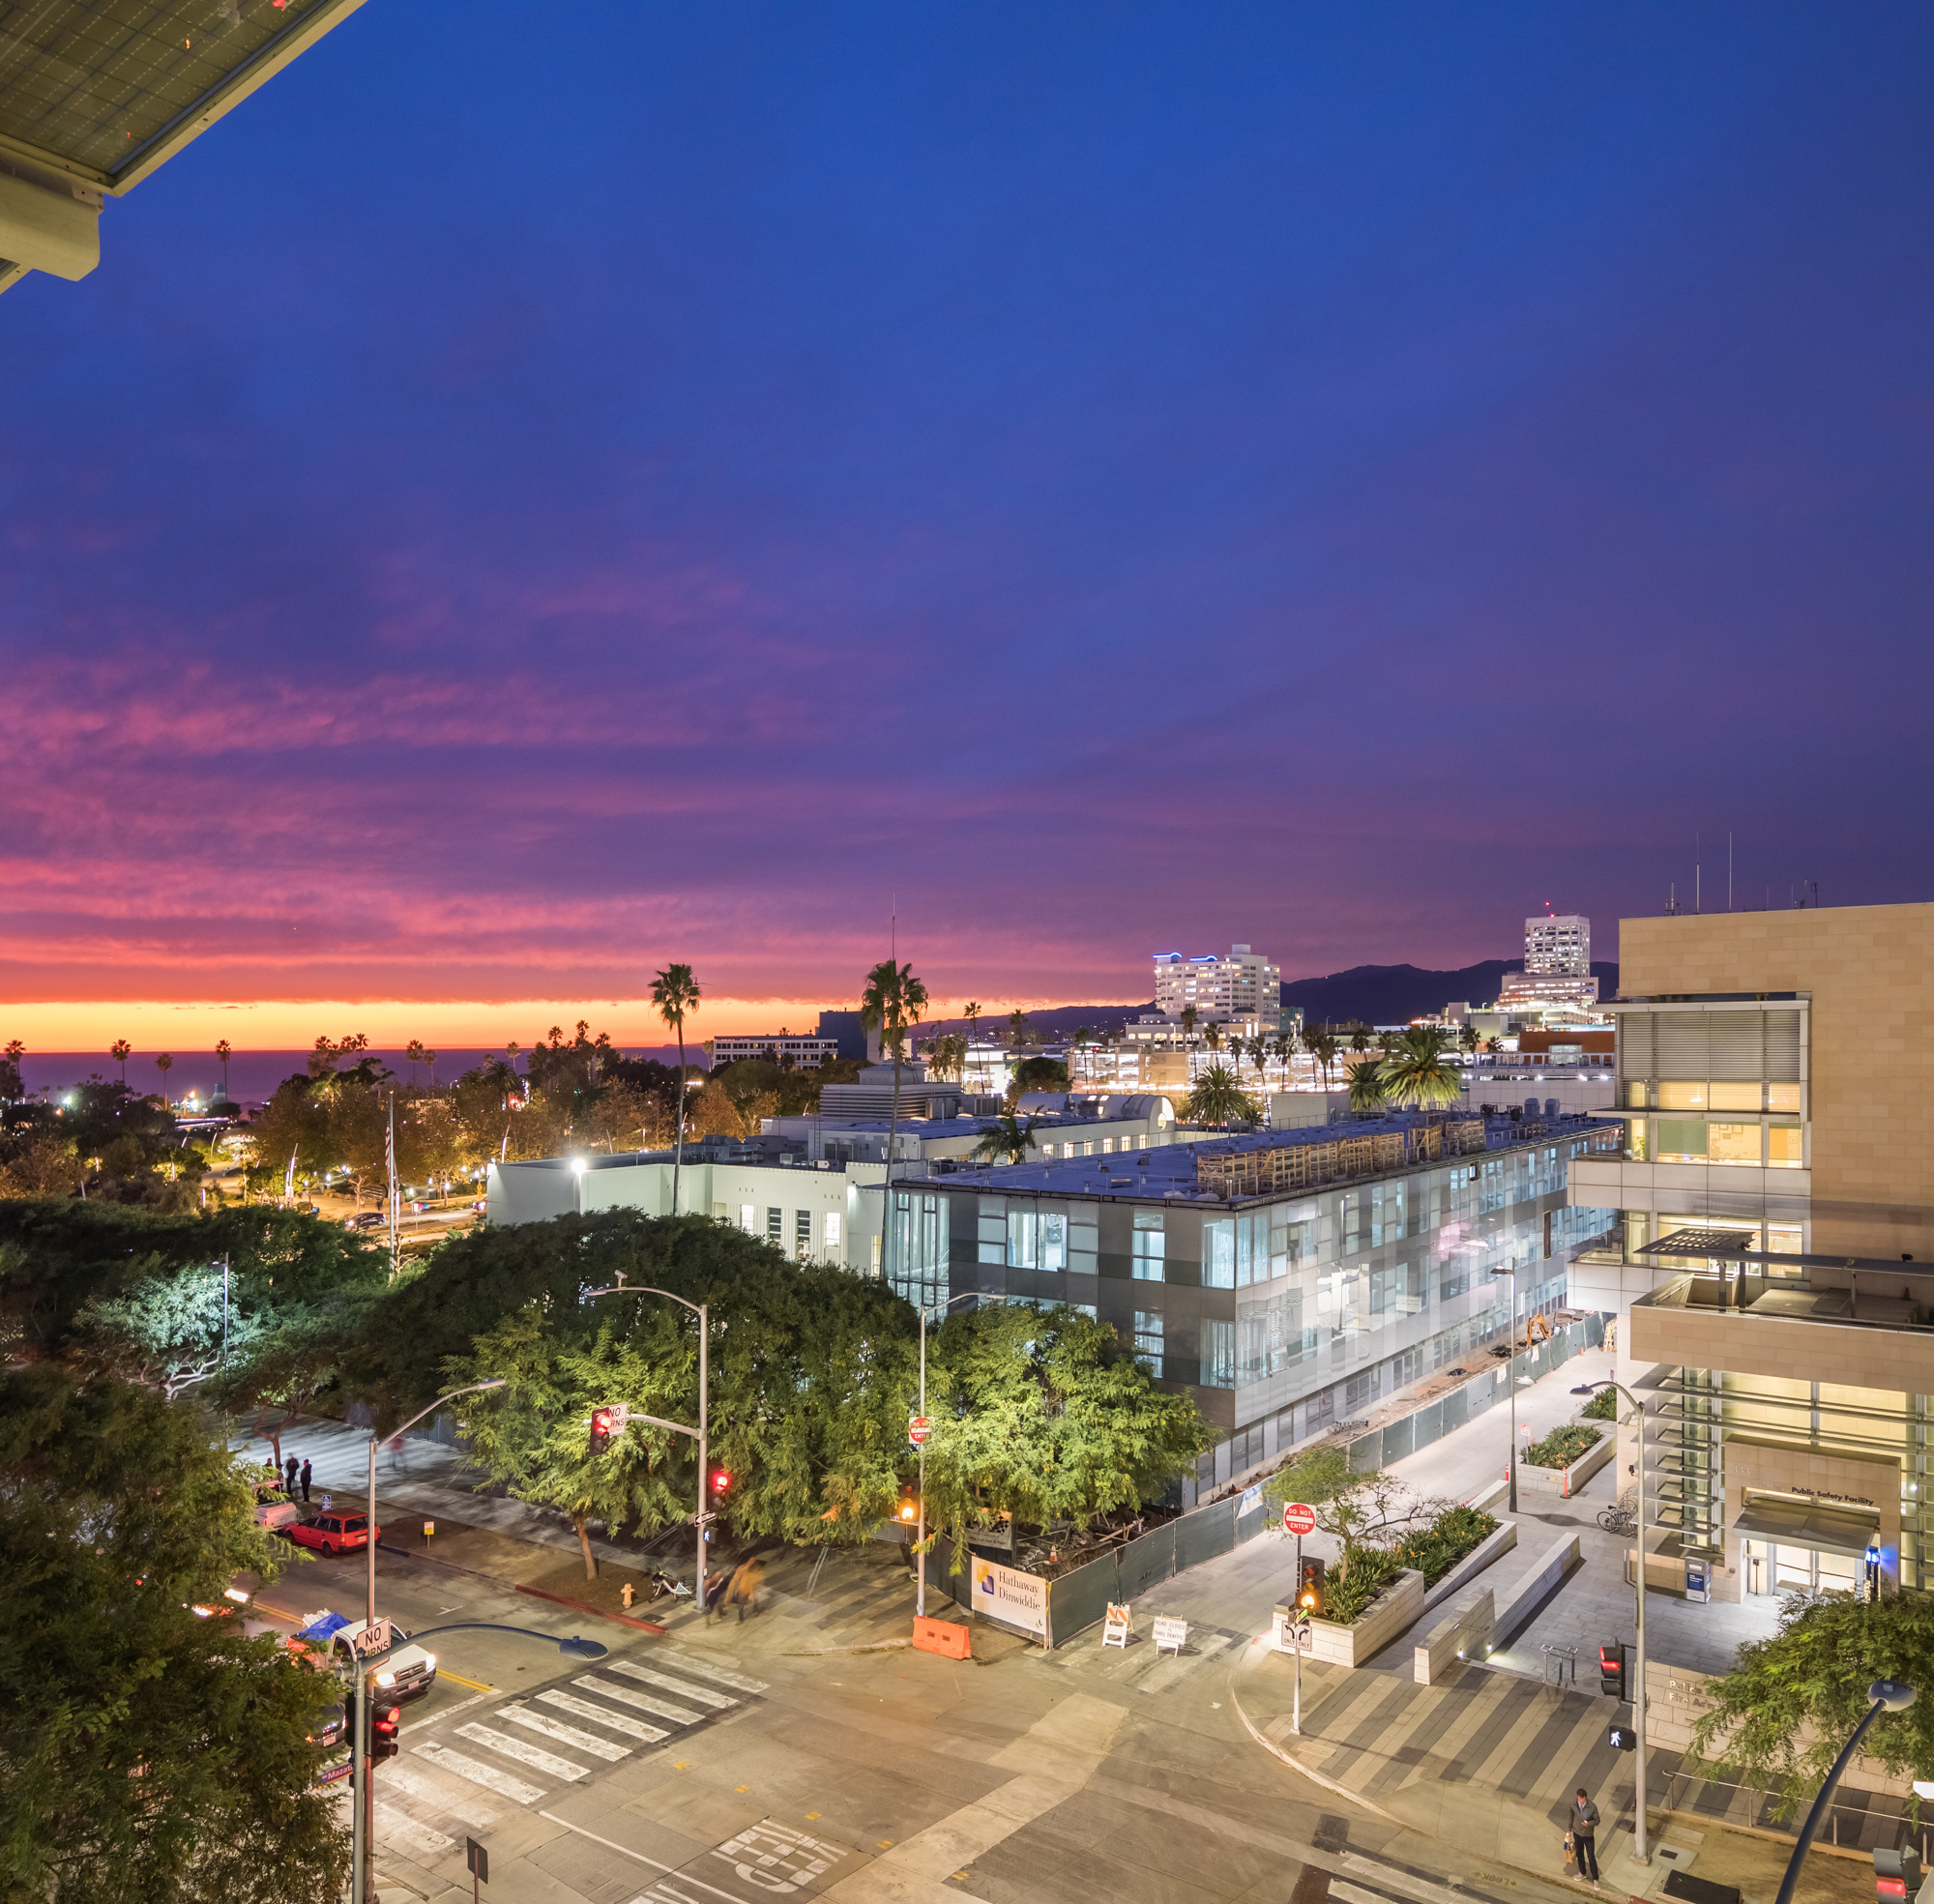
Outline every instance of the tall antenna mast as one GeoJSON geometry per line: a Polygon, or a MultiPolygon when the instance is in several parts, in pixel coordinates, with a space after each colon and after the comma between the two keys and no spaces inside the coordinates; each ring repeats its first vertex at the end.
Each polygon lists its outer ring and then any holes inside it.
{"type": "Polygon", "coordinates": [[[1728,837],[1728,909],[1729,914],[1733,909],[1733,834],[1729,829],[1728,837]]]}

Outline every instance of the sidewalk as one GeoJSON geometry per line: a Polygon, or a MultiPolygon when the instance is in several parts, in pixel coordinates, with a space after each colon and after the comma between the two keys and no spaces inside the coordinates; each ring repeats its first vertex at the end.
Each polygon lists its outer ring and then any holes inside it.
{"type": "MultiPolygon", "coordinates": [[[[1303,1732],[1290,1731],[1294,1661],[1255,1647],[1241,1656],[1230,1684],[1241,1714],[1271,1749],[1316,1783],[1417,1832],[1547,1880],[1563,1878],[1562,1842],[1569,1795],[1582,1784],[1600,1807],[1599,1855],[1606,1890],[1658,1900],[1673,1869],[1742,1889],[1744,1904],[1772,1904],[1792,1842],[1732,1831],[1717,1819],[1694,1821],[1665,1815],[1657,1807],[1680,1755],[1654,1750],[1648,1762],[1654,1861],[1643,1867],[1630,1856],[1634,1815],[1633,1757],[1605,1743],[1606,1726],[1626,1710],[1595,1694],[1556,1690],[1518,1676],[1465,1664],[1429,1688],[1392,1672],[1303,1664],[1303,1732]]],[[[1805,1904],[1855,1904],[1871,1896],[1869,1862],[1817,1849],[1803,1867],[1798,1896],[1805,1904]]]]}

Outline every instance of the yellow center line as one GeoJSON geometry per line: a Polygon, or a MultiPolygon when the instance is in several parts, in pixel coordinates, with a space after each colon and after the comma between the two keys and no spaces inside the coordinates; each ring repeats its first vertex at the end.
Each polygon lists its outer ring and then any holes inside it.
{"type": "Polygon", "coordinates": [[[489,1693],[499,1690],[499,1688],[472,1680],[449,1670],[439,1664],[438,1676],[478,1691],[489,1693]]]}
{"type": "Polygon", "coordinates": [[[258,1600],[251,1602],[253,1610],[288,1622],[293,1625],[300,1625],[301,1616],[269,1605],[258,1600]]]}

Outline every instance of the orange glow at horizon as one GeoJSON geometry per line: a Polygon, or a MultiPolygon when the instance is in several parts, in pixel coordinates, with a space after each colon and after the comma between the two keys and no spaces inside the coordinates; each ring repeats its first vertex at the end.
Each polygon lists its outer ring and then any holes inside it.
{"type": "MultiPolygon", "coordinates": [[[[243,1002],[142,1000],[21,1002],[0,1006],[0,1038],[19,1038],[32,1052],[106,1052],[115,1040],[125,1038],[139,1051],[211,1049],[223,1038],[238,1051],[308,1049],[319,1036],[366,1035],[378,1049],[402,1048],[412,1040],[454,1049],[500,1049],[512,1040],[526,1049],[556,1025],[569,1035],[579,1018],[622,1047],[656,1046],[676,1041],[647,999],[449,1001],[266,999],[243,1002]]],[[[856,1010],[857,1000],[704,998],[684,1028],[689,1048],[713,1036],[812,1031],[820,1010],[856,1010]]],[[[982,999],[981,1024],[990,1032],[1017,1006],[1028,1012],[1059,1009],[1055,1001],[982,999]]],[[[934,1001],[928,1020],[958,1018],[963,999],[934,1001]]],[[[1070,1003],[1099,1005],[1092,998],[1070,1003]]]]}

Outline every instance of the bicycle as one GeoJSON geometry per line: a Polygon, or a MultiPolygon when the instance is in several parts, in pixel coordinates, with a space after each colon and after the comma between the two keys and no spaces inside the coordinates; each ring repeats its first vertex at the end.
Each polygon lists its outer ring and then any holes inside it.
{"type": "Polygon", "coordinates": [[[1614,1505],[1600,1510],[1597,1518],[1599,1526],[1606,1531],[1615,1535],[1630,1535],[1637,1530],[1636,1488],[1624,1490],[1614,1505]]]}

